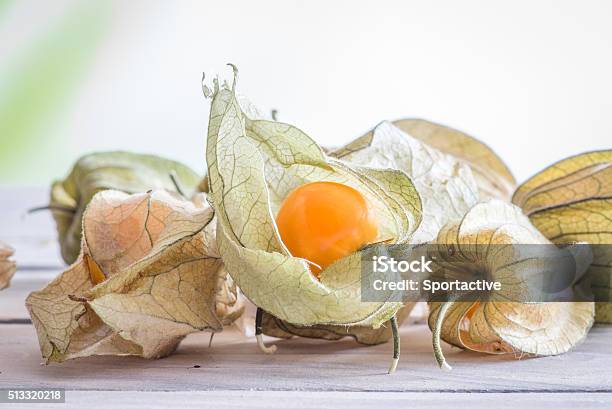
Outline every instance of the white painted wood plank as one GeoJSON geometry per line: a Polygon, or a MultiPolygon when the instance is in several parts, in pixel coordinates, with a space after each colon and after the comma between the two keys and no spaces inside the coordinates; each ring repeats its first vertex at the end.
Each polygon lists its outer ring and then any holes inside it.
{"type": "Polygon", "coordinates": [[[31,208],[48,204],[48,193],[46,188],[14,188],[0,187],[0,240],[5,242],[15,248],[16,252],[14,257],[18,264],[23,268],[59,267],[65,265],[61,259],[57,242],[55,227],[50,212],[44,211],[28,215],[27,211],[31,208]]]}
{"type": "Polygon", "coordinates": [[[65,267],[65,263],[61,258],[59,246],[55,235],[52,237],[42,237],[38,238],[32,237],[8,237],[0,238],[0,240],[8,244],[15,249],[15,254],[13,258],[22,272],[26,273],[33,270],[48,269],[56,269],[65,267]]]}
{"type": "Polygon", "coordinates": [[[31,291],[41,289],[57,275],[62,271],[60,269],[52,270],[42,270],[24,271],[18,269],[11,282],[10,288],[0,291],[0,322],[10,320],[17,320],[29,318],[25,305],[25,299],[31,291]]]}
{"type": "MultiPolygon", "coordinates": [[[[578,393],[574,394],[534,393],[525,394],[507,393],[474,394],[468,393],[429,393],[409,392],[399,393],[333,392],[224,391],[156,392],[135,392],[75,391],[67,393],[65,408],[80,408],[94,409],[114,407],[128,409],[145,407],[149,409],[166,408],[236,408],[267,409],[340,408],[360,409],[372,407],[390,409],[416,407],[424,409],[452,407],[478,409],[528,407],[546,409],[579,408],[584,409],[599,409],[612,406],[612,395],[605,393],[578,393]]],[[[42,406],[38,404],[31,407],[56,409],[58,405],[51,404],[42,406]]]]}
{"type": "Polygon", "coordinates": [[[436,391],[441,392],[551,392],[612,391],[612,349],[609,341],[612,336],[612,327],[594,328],[586,342],[570,353],[555,357],[516,360],[511,356],[493,356],[446,348],[447,358],[454,368],[452,372],[444,372],[437,367],[431,352],[430,331],[423,325],[402,327],[402,355],[398,372],[392,376],[386,374],[391,354],[391,344],[372,347],[359,347],[351,340],[331,342],[298,338],[274,342],[280,347],[275,355],[263,355],[253,341],[230,329],[216,335],[211,349],[207,347],[209,335],[205,333],[194,334],[185,340],[174,355],[160,360],[147,360],[130,357],[95,357],[45,366],[40,366],[40,357],[34,328],[29,325],[0,325],[0,387],[60,387],[72,390],[140,390],[163,391],[218,390],[337,391],[410,392],[436,391]]]}
{"type": "Polygon", "coordinates": [[[0,187],[0,224],[2,232],[0,237],[29,237],[50,236],[54,234],[54,224],[49,212],[42,211],[27,215],[29,209],[36,207],[48,205],[49,200],[48,189],[33,187],[0,187]]]}

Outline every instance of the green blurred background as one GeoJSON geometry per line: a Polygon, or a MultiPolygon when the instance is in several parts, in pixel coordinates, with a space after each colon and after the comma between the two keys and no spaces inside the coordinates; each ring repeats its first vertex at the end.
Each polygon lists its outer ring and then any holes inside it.
{"type": "Polygon", "coordinates": [[[410,116],[423,117],[465,130],[489,143],[508,163],[520,181],[554,161],[585,150],[610,148],[612,99],[612,54],[611,1],[539,1],[493,2],[481,0],[453,1],[321,1],[273,0],[221,2],[217,1],[0,0],[0,185],[47,186],[52,179],[64,176],[76,158],[89,151],[122,149],[159,154],[185,162],[199,172],[204,172],[204,143],[208,105],[200,90],[201,71],[228,77],[226,62],[234,62],[240,69],[239,90],[264,110],[278,108],[281,120],[295,123],[325,145],[338,145],[363,133],[381,120],[410,116]]]}
{"type": "MultiPolygon", "coordinates": [[[[11,51],[10,58],[3,59],[0,74],[0,139],[2,150],[0,165],[0,182],[11,184],[45,182],[50,173],[56,175],[66,171],[66,163],[61,160],[71,157],[70,153],[64,153],[61,144],[66,142],[55,131],[67,114],[83,81],[95,60],[97,51],[108,34],[111,18],[111,4],[107,2],[83,2],[65,6],[63,12],[43,23],[38,32],[30,34],[25,42],[11,51]]],[[[11,25],[11,13],[22,4],[15,0],[0,0],[0,25],[11,25]]],[[[4,40],[14,41],[10,34],[3,30],[4,40]]],[[[22,24],[29,24],[24,18],[22,24]]]]}

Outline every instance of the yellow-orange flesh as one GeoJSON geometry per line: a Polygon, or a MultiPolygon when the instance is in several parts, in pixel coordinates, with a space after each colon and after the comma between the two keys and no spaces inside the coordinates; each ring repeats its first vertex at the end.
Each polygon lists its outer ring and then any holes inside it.
{"type": "Polygon", "coordinates": [[[301,186],[292,191],[282,203],[276,219],[280,235],[284,243],[293,256],[303,258],[321,267],[311,266],[311,271],[318,277],[321,271],[337,260],[354,252],[364,245],[375,241],[378,233],[377,226],[369,208],[367,201],[361,193],[350,187],[336,182],[313,182],[301,186]]]}

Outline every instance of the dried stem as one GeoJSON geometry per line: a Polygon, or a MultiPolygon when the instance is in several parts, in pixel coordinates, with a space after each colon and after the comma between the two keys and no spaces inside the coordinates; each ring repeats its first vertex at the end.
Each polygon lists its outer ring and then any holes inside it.
{"type": "Polygon", "coordinates": [[[256,312],[255,329],[255,333],[259,349],[266,354],[272,354],[277,350],[276,345],[271,345],[273,346],[267,347],[264,343],[262,333],[262,326],[263,310],[258,307],[256,312]]]}
{"type": "Polygon", "coordinates": [[[48,205],[44,206],[36,207],[28,209],[27,214],[30,214],[38,212],[47,210],[54,211],[66,212],[67,213],[74,214],[77,212],[74,208],[55,205],[48,205]]]}
{"type": "Polygon", "coordinates": [[[187,199],[187,197],[184,192],[179,182],[175,172],[173,171],[172,170],[169,174],[169,176],[176,190],[183,198],[187,199]]]}

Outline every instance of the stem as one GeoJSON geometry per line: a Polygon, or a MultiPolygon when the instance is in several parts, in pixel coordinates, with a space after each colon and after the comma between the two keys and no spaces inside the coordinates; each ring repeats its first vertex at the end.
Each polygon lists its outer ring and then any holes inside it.
{"type": "Polygon", "coordinates": [[[273,346],[268,347],[264,344],[262,333],[263,333],[262,328],[263,310],[258,307],[256,312],[255,329],[255,334],[258,346],[260,350],[266,354],[272,354],[277,350],[276,345],[271,345],[273,346]]]}
{"type": "Polygon", "coordinates": [[[32,324],[32,320],[31,319],[27,319],[18,318],[14,319],[4,319],[0,320],[0,324],[32,324]]]}
{"type": "Polygon", "coordinates": [[[76,210],[73,208],[55,205],[48,205],[44,206],[36,207],[28,209],[27,214],[30,214],[35,213],[41,211],[47,210],[64,212],[72,214],[76,213],[76,210]]]}
{"type": "Polygon", "coordinates": [[[271,112],[271,117],[273,121],[277,121],[278,113],[279,112],[275,109],[272,109],[271,112]]]}
{"type": "Polygon", "coordinates": [[[214,335],[215,335],[215,332],[211,332],[210,338],[209,339],[208,348],[211,348],[214,335]]]}
{"type": "Polygon", "coordinates": [[[396,315],[395,315],[390,319],[393,337],[393,359],[390,367],[388,373],[391,374],[395,372],[399,361],[400,353],[400,339],[399,332],[396,315]]]}
{"type": "Polygon", "coordinates": [[[173,171],[169,173],[169,176],[176,190],[183,198],[187,199],[187,197],[182,189],[174,171],[173,171]]]}
{"type": "Polygon", "coordinates": [[[433,338],[433,343],[434,355],[441,369],[448,371],[453,368],[447,363],[442,350],[440,341],[443,322],[446,314],[450,307],[454,304],[455,300],[450,300],[443,303],[439,310],[433,332],[432,336],[433,338]]]}
{"type": "Polygon", "coordinates": [[[68,296],[67,296],[71,301],[84,303],[92,300],[89,299],[84,297],[77,296],[72,294],[68,294],[68,296]]]}

